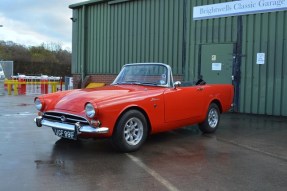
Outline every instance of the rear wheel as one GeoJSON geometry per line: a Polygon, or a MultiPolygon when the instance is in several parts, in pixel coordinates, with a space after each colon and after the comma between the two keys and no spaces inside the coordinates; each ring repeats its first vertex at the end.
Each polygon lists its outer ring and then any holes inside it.
{"type": "Polygon", "coordinates": [[[138,150],[144,142],[147,136],[147,122],[145,117],[140,111],[136,110],[130,110],[123,115],[116,126],[115,131],[112,138],[113,145],[120,151],[125,152],[130,152],[138,150]]]}
{"type": "Polygon", "coordinates": [[[208,109],[208,112],[207,112],[205,121],[199,124],[199,129],[204,133],[214,133],[217,129],[219,124],[220,118],[220,112],[218,107],[217,104],[213,103],[211,103],[208,109]]]}

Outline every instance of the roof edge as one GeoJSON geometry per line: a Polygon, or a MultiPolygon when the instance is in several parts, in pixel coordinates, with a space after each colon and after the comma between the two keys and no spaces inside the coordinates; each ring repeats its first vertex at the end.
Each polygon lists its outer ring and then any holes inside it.
{"type": "Polygon", "coordinates": [[[103,3],[107,2],[110,6],[111,5],[122,3],[133,1],[135,0],[89,0],[87,1],[86,1],[70,5],[69,8],[73,9],[80,8],[84,6],[90,5],[103,3]]]}
{"type": "Polygon", "coordinates": [[[74,9],[79,8],[86,5],[99,4],[104,2],[108,2],[110,0],[88,0],[90,1],[86,1],[82,2],[69,5],[70,10],[71,9],[74,9]]]}

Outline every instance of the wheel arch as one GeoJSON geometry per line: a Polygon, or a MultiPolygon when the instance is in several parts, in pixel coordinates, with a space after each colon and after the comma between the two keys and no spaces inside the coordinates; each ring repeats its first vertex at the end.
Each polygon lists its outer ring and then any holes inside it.
{"type": "Polygon", "coordinates": [[[214,133],[218,127],[220,119],[220,113],[222,113],[222,108],[221,103],[219,100],[215,99],[211,101],[208,107],[208,109],[205,118],[203,122],[199,123],[199,129],[204,133],[214,133]],[[216,111],[213,110],[215,109],[216,111]]]}
{"type": "Polygon", "coordinates": [[[136,110],[142,113],[144,116],[147,122],[148,128],[147,126],[148,130],[147,134],[149,135],[151,131],[151,125],[150,120],[145,110],[137,106],[132,106],[130,107],[129,107],[122,111],[120,115],[118,117],[114,126],[113,134],[115,133],[117,129],[116,129],[119,122],[122,116],[126,113],[131,110],[136,110]]]}
{"type": "Polygon", "coordinates": [[[222,106],[221,102],[217,99],[214,99],[214,101],[213,99],[209,105],[213,103],[217,105],[219,109],[220,113],[222,113],[223,109],[222,111],[222,106]]]}

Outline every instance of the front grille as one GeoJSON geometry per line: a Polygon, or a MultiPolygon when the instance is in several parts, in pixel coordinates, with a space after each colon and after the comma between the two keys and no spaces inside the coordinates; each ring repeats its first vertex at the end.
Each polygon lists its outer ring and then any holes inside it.
{"type": "Polygon", "coordinates": [[[43,114],[43,119],[47,119],[45,120],[56,122],[68,124],[74,124],[78,122],[83,125],[89,125],[89,122],[83,117],[70,114],[65,113],[51,112],[47,112],[43,114]]]}

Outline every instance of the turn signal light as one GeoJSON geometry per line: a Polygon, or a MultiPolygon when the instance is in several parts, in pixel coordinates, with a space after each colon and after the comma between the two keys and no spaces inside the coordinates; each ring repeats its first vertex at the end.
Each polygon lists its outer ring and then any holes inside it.
{"type": "Polygon", "coordinates": [[[91,125],[95,127],[100,127],[101,126],[101,122],[98,120],[91,120],[91,125]]]}

